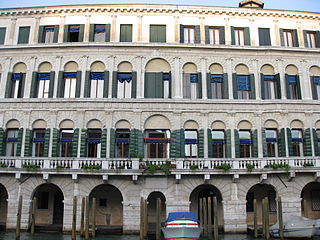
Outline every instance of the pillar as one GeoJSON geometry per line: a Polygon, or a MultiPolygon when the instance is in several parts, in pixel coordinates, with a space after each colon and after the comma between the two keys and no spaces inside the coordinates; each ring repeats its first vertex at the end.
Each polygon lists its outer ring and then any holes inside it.
{"type": "Polygon", "coordinates": [[[111,26],[111,31],[110,42],[117,42],[116,30],[117,26],[117,17],[116,15],[112,15],[111,26]]]}
{"type": "Polygon", "coordinates": [[[138,233],[140,229],[140,203],[139,199],[135,199],[137,200],[125,201],[123,201],[123,230],[124,234],[127,234],[138,233]]]}
{"type": "Polygon", "coordinates": [[[38,43],[39,33],[39,26],[41,18],[42,17],[36,17],[35,20],[33,35],[33,39],[31,41],[32,44],[36,44],[38,43]]]}
{"type": "Polygon", "coordinates": [[[226,71],[228,75],[228,87],[229,99],[233,99],[233,78],[232,80],[233,72],[232,66],[233,64],[233,59],[231,58],[227,58],[226,60],[227,64],[227,68],[226,71]]]}
{"type": "Polygon", "coordinates": [[[172,98],[176,98],[179,99],[183,98],[183,88],[182,90],[183,82],[183,78],[182,74],[180,60],[182,59],[179,57],[175,57],[174,60],[174,67],[173,72],[174,76],[173,81],[173,94],[172,98]]]}
{"type": "Polygon", "coordinates": [[[281,90],[281,99],[287,99],[286,92],[286,87],[285,72],[283,64],[283,59],[279,58],[277,60],[276,58],[277,64],[278,72],[280,76],[281,90]]]}
{"type": "Polygon", "coordinates": [[[225,232],[237,232],[237,233],[241,232],[245,232],[247,231],[247,227],[246,206],[246,200],[224,200],[226,201],[222,201],[223,205],[224,224],[224,228],[225,232]]]}
{"type": "Polygon", "coordinates": [[[84,31],[84,36],[83,41],[85,42],[89,42],[90,26],[90,21],[91,15],[85,15],[86,19],[84,31]]]}
{"type": "Polygon", "coordinates": [[[15,35],[18,35],[18,31],[16,31],[16,26],[17,18],[11,18],[11,22],[10,26],[8,30],[9,34],[9,38],[7,38],[7,44],[9,45],[13,45],[18,43],[13,41],[16,39],[15,38],[15,35]]]}
{"type": "Polygon", "coordinates": [[[62,56],[58,56],[56,57],[55,66],[55,80],[54,85],[53,98],[57,98],[58,97],[57,94],[58,89],[56,88],[58,88],[59,74],[60,71],[63,71],[62,60],[62,56]]]}
{"type": "Polygon", "coordinates": [[[11,70],[12,58],[10,57],[4,57],[4,61],[3,66],[2,64],[3,70],[1,75],[0,88],[0,98],[4,98],[5,96],[6,87],[8,75],[9,72],[13,70],[11,70]]]}
{"type": "Polygon", "coordinates": [[[207,59],[205,58],[201,58],[201,72],[202,80],[201,78],[202,84],[202,99],[207,99],[207,81],[206,77],[207,73],[207,59]]]}
{"type": "Polygon", "coordinates": [[[64,32],[65,22],[65,15],[61,15],[60,18],[59,28],[58,43],[63,43],[64,32]]]}

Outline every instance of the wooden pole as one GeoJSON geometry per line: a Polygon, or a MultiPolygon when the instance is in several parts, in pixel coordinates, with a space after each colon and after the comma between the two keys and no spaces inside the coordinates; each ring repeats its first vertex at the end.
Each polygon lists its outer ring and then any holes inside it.
{"type": "Polygon", "coordinates": [[[19,198],[18,205],[17,214],[16,229],[16,239],[20,239],[21,225],[21,219],[22,203],[22,195],[20,195],[19,198]]]}
{"type": "Polygon", "coordinates": [[[280,239],[284,240],[282,239],[284,239],[284,235],[283,228],[284,228],[283,223],[283,219],[282,206],[282,202],[281,197],[278,197],[278,205],[277,203],[278,209],[278,217],[279,231],[279,235],[280,239]]]}
{"type": "Polygon", "coordinates": [[[204,231],[204,236],[207,237],[208,235],[208,228],[207,219],[208,221],[207,212],[207,199],[205,198],[203,198],[203,207],[204,215],[203,213],[204,221],[203,225],[204,231]]]}
{"type": "Polygon", "coordinates": [[[257,200],[255,199],[253,199],[254,217],[253,215],[254,220],[253,218],[254,222],[254,238],[257,238],[258,236],[258,223],[257,212],[258,214],[257,207],[257,200]]]}
{"type": "Polygon", "coordinates": [[[204,222],[203,215],[203,198],[200,198],[199,201],[199,213],[200,227],[202,227],[202,234],[204,234],[204,230],[203,225],[204,227],[203,220],[204,222]]]}
{"type": "Polygon", "coordinates": [[[159,198],[157,198],[156,203],[156,240],[160,240],[161,234],[161,199],[159,198]]]}
{"type": "Polygon", "coordinates": [[[147,239],[148,233],[148,202],[146,198],[144,201],[144,206],[143,204],[144,210],[143,208],[144,212],[144,217],[143,221],[144,227],[144,239],[147,239]]]}
{"type": "Polygon", "coordinates": [[[267,197],[265,199],[265,219],[266,217],[265,224],[265,239],[268,240],[270,238],[269,227],[270,227],[269,224],[269,201],[267,197]]]}
{"type": "Polygon", "coordinates": [[[92,203],[92,238],[95,238],[96,237],[96,233],[95,229],[96,225],[96,198],[93,198],[92,203]]]}
{"type": "Polygon", "coordinates": [[[144,219],[144,201],[143,197],[141,197],[140,202],[140,240],[144,240],[144,221],[143,223],[144,219]]]}
{"type": "Polygon", "coordinates": [[[214,239],[211,237],[213,237],[212,232],[212,198],[210,197],[208,197],[208,236],[209,240],[210,240],[214,239]]]}
{"type": "Polygon", "coordinates": [[[261,206],[262,210],[262,234],[265,239],[266,232],[265,231],[265,225],[266,227],[265,220],[266,220],[265,215],[265,200],[263,197],[261,206]]]}
{"type": "Polygon", "coordinates": [[[218,225],[219,227],[218,217],[219,209],[217,199],[215,195],[213,198],[214,218],[214,240],[218,240],[219,237],[218,232],[218,225]]]}
{"type": "Polygon", "coordinates": [[[34,197],[32,203],[31,219],[31,235],[34,235],[35,231],[35,216],[36,204],[37,200],[36,197],[34,197]]]}
{"type": "Polygon", "coordinates": [[[81,219],[80,228],[80,234],[83,238],[84,234],[84,219],[85,203],[85,199],[83,196],[81,206],[81,217],[80,221],[81,219]]]}
{"type": "Polygon", "coordinates": [[[77,207],[77,198],[75,195],[73,198],[73,208],[72,223],[72,240],[76,240],[76,223],[77,207]]]}
{"type": "Polygon", "coordinates": [[[307,219],[308,215],[308,210],[307,205],[308,207],[307,202],[307,201],[305,198],[303,201],[304,215],[307,219]]]}
{"type": "Polygon", "coordinates": [[[85,240],[88,240],[89,238],[89,198],[90,197],[86,196],[85,201],[85,240]]]}

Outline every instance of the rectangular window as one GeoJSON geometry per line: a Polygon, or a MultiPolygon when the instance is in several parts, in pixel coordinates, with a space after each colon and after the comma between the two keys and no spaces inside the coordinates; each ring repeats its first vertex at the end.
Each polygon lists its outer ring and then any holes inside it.
{"type": "Polygon", "coordinates": [[[35,157],[40,157],[44,156],[44,152],[45,136],[45,129],[35,129],[33,130],[32,147],[32,156],[35,157]]]}
{"type": "Polygon", "coordinates": [[[50,77],[50,73],[38,73],[37,77],[38,81],[38,90],[37,97],[40,98],[48,98],[49,96],[50,77]]]}
{"type": "Polygon", "coordinates": [[[251,156],[252,149],[252,145],[251,132],[248,130],[240,130],[239,133],[240,152],[240,158],[250,158],[251,156]]]}
{"type": "Polygon", "coordinates": [[[122,158],[126,158],[129,157],[129,152],[130,134],[130,130],[128,129],[117,129],[116,132],[116,157],[122,158]]]}
{"type": "Polygon", "coordinates": [[[106,30],[106,26],[104,25],[94,25],[94,42],[105,42],[106,30]]]}
{"type": "Polygon", "coordinates": [[[21,98],[23,93],[22,92],[22,86],[23,78],[23,74],[19,73],[14,73],[13,72],[11,81],[12,79],[11,85],[12,83],[11,90],[11,95],[10,93],[11,98],[21,98]]]}
{"type": "Polygon", "coordinates": [[[278,99],[277,81],[274,75],[264,75],[264,79],[265,99],[278,99]]]}
{"type": "Polygon", "coordinates": [[[213,28],[209,28],[209,36],[210,44],[216,45],[220,44],[220,28],[212,27],[213,28]]]}
{"type": "Polygon", "coordinates": [[[5,27],[0,27],[0,45],[3,45],[5,43],[6,29],[5,27]]]}
{"type": "Polygon", "coordinates": [[[283,30],[284,46],[290,47],[294,47],[294,38],[293,31],[291,30],[283,30]]]}
{"type": "Polygon", "coordinates": [[[43,30],[42,43],[53,43],[54,39],[54,28],[56,27],[52,26],[45,26],[43,30]]]}
{"type": "Polygon", "coordinates": [[[76,86],[77,78],[76,80],[77,73],[64,73],[64,98],[75,98],[76,90],[76,86]]]}
{"type": "Polygon", "coordinates": [[[259,45],[262,46],[271,46],[270,31],[270,29],[268,28],[260,28],[258,29],[259,37],[259,45]]]}
{"type": "Polygon", "coordinates": [[[6,133],[6,156],[8,157],[12,157],[16,156],[17,147],[18,141],[18,129],[8,129],[6,133]]]}
{"type": "Polygon", "coordinates": [[[44,210],[49,209],[49,192],[39,192],[38,201],[38,209],[42,209],[44,210]]]}
{"type": "Polygon", "coordinates": [[[185,157],[192,158],[196,158],[198,155],[198,134],[196,130],[185,130],[185,157]]]}
{"type": "Polygon", "coordinates": [[[74,130],[72,129],[62,129],[60,132],[60,137],[59,141],[60,145],[60,157],[71,157],[72,155],[72,146],[73,136],[74,130]]]}
{"type": "Polygon", "coordinates": [[[121,24],[120,27],[120,42],[132,42],[132,24],[121,24]]]}
{"type": "Polygon", "coordinates": [[[318,129],[316,130],[317,134],[317,139],[318,145],[318,149],[320,152],[320,129],[318,129]]]}
{"type": "Polygon", "coordinates": [[[87,156],[91,158],[100,158],[101,154],[101,136],[102,134],[100,129],[88,129],[87,145],[87,156]]]}
{"type": "Polygon", "coordinates": [[[211,94],[213,99],[223,99],[224,95],[223,97],[223,75],[221,74],[211,74],[211,82],[210,80],[211,88],[211,94]]]}
{"type": "Polygon", "coordinates": [[[168,155],[169,151],[170,133],[168,130],[152,130],[147,132],[146,133],[146,137],[144,140],[146,147],[146,154],[148,158],[167,158],[169,154],[168,155]]]}
{"type": "Polygon", "coordinates": [[[245,33],[243,28],[236,28],[234,29],[235,37],[235,45],[240,46],[244,46],[245,44],[245,33]]]}
{"type": "Polygon", "coordinates": [[[238,97],[238,99],[250,99],[250,76],[248,75],[237,75],[238,97]]]}
{"type": "Polygon", "coordinates": [[[150,25],[150,42],[156,42],[165,43],[166,41],[166,25],[150,25]]]}
{"type": "Polygon", "coordinates": [[[117,94],[117,98],[131,98],[132,82],[132,73],[117,73],[118,82],[118,86],[117,90],[118,90],[117,94]]]}
{"type": "Polygon", "coordinates": [[[320,191],[318,190],[312,190],[311,193],[311,197],[312,211],[320,211],[320,191]]]}
{"type": "Polygon", "coordinates": [[[169,87],[170,89],[169,78],[170,77],[168,73],[168,78],[164,77],[166,76],[164,74],[163,83],[163,98],[168,99],[170,96],[169,87]]]}
{"type": "Polygon", "coordinates": [[[68,32],[69,34],[69,42],[79,42],[80,30],[80,26],[78,25],[70,25],[69,28],[68,32]]]}
{"type": "Polygon", "coordinates": [[[291,130],[292,138],[292,144],[293,156],[298,156],[296,157],[303,156],[303,147],[304,149],[303,142],[303,137],[302,130],[300,129],[293,129],[291,130]]]}
{"type": "Polygon", "coordinates": [[[305,34],[307,34],[307,43],[309,48],[316,48],[317,46],[316,41],[317,43],[317,36],[316,32],[312,31],[309,31],[305,34]]]}
{"type": "Polygon", "coordinates": [[[28,26],[24,27],[19,27],[18,43],[19,44],[25,44],[29,43],[30,27],[28,26]]]}
{"type": "Polygon", "coordinates": [[[277,130],[273,129],[266,129],[265,131],[267,147],[268,155],[268,157],[278,157],[278,141],[277,130]]]}
{"type": "Polygon", "coordinates": [[[225,134],[224,130],[212,130],[212,137],[213,153],[213,157],[216,158],[225,158],[226,154],[225,145],[226,141],[225,140],[225,134]]]}
{"type": "Polygon", "coordinates": [[[193,74],[188,73],[184,73],[183,76],[184,79],[182,80],[184,81],[183,92],[184,98],[197,99],[198,97],[198,84],[199,78],[198,80],[198,75],[197,73],[193,74]]]}
{"type": "Polygon", "coordinates": [[[298,95],[297,80],[297,76],[295,75],[288,75],[288,88],[289,88],[288,90],[289,96],[286,96],[290,99],[298,99],[298,95]]]}
{"type": "Polygon", "coordinates": [[[195,43],[195,27],[193,26],[184,26],[184,43],[195,43]]]}
{"type": "Polygon", "coordinates": [[[320,76],[314,76],[313,79],[314,79],[314,83],[315,93],[317,97],[317,99],[320,99],[320,76]]]}

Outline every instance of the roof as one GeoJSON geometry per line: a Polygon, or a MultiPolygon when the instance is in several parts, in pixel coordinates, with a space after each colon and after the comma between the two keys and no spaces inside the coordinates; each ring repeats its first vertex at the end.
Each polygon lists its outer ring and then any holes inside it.
{"type": "Polygon", "coordinates": [[[264,3],[258,0],[244,0],[239,3],[239,7],[252,7],[252,6],[248,5],[252,3],[257,5],[261,8],[265,7],[264,6],[264,3]]]}

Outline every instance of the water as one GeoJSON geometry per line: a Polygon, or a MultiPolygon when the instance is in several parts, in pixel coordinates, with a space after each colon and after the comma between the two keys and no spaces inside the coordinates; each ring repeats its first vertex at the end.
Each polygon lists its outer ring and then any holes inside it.
{"type": "MultiPolygon", "coordinates": [[[[37,233],[33,236],[31,236],[31,234],[26,232],[22,232],[20,240],[71,240],[71,235],[64,234],[58,233],[37,233]]],[[[139,236],[135,235],[97,235],[95,239],[96,240],[139,240],[139,236]]],[[[219,236],[219,240],[251,240],[255,239],[251,236],[246,234],[225,234],[219,236]]],[[[0,240],[15,240],[15,232],[0,232],[0,240]]],[[[320,236],[312,238],[315,240],[320,240],[320,236]]],[[[79,237],[78,235],[77,240],[84,240],[84,238],[79,237]]],[[[263,238],[258,238],[255,240],[263,240],[263,238]]]]}

